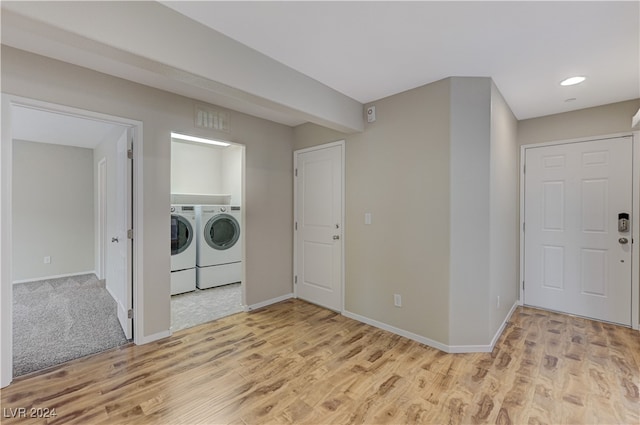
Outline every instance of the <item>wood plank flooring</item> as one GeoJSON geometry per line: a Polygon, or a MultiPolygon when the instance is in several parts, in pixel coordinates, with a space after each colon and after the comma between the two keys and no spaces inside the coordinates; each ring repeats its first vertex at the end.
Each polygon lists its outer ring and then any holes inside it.
{"type": "Polygon", "coordinates": [[[18,379],[1,392],[3,424],[26,423],[77,424],[357,424],[407,423],[592,424],[640,423],[640,333],[618,326],[526,308],[518,308],[492,353],[448,354],[298,300],[291,300],[250,313],[242,313],[180,332],[169,338],[142,346],[129,345],[18,379]],[[27,415],[45,412],[31,409],[55,409],[55,418],[22,418],[19,408],[24,408],[27,415]]]}

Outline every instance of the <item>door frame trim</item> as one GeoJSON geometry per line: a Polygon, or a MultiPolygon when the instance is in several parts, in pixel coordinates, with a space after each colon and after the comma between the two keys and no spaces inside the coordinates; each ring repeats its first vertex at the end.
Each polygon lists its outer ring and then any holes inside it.
{"type": "Polygon", "coordinates": [[[345,186],[346,175],[345,146],[345,139],[336,141],[297,150],[293,151],[293,194],[294,214],[292,226],[293,234],[293,272],[292,281],[294,298],[298,298],[297,285],[295,281],[297,274],[297,238],[295,225],[298,221],[297,200],[297,181],[295,171],[297,169],[298,155],[300,154],[338,146],[341,150],[341,172],[342,176],[341,183],[341,218],[342,228],[340,244],[341,244],[341,271],[340,275],[341,281],[341,300],[340,304],[341,308],[340,313],[345,312],[345,236],[346,232],[345,219],[345,186]]]}
{"type": "MultiPolygon", "coordinates": [[[[519,176],[520,183],[519,204],[519,236],[520,240],[519,265],[519,294],[518,305],[524,305],[523,287],[524,277],[524,254],[525,234],[523,230],[525,201],[524,197],[525,189],[524,169],[526,150],[532,148],[536,148],[611,139],[623,137],[631,137],[633,157],[632,162],[632,194],[639,193],[640,187],[640,131],[629,132],[546,142],[521,145],[520,149],[519,176]]],[[[632,202],[633,213],[632,222],[632,238],[634,242],[631,248],[631,269],[631,327],[635,330],[640,330],[640,250],[638,246],[640,242],[640,197],[633,197],[632,202]]]]}
{"type": "Polygon", "coordinates": [[[143,123],[140,121],[93,111],[25,97],[2,93],[2,120],[0,154],[1,169],[0,180],[0,220],[2,224],[0,251],[0,297],[2,319],[0,331],[0,388],[8,385],[13,381],[12,302],[13,297],[12,272],[11,192],[12,182],[12,155],[13,147],[11,122],[13,106],[37,109],[89,119],[105,121],[131,128],[133,137],[134,164],[132,193],[133,201],[131,206],[133,210],[132,224],[138,241],[134,245],[131,258],[133,271],[132,282],[134,318],[133,323],[133,342],[139,345],[144,343],[143,252],[143,151],[143,123]]]}

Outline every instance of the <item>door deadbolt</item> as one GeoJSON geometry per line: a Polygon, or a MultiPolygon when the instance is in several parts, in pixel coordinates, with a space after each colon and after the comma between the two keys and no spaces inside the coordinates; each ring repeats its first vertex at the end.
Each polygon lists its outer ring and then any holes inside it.
{"type": "Polygon", "coordinates": [[[619,238],[619,240],[618,240],[620,244],[624,244],[622,245],[629,243],[628,238],[622,237],[623,238],[619,238]]]}
{"type": "Polygon", "coordinates": [[[618,214],[618,231],[621,232],[628,232],[629,230],[629,214],[627,213],[622,213],[618,214]]]}

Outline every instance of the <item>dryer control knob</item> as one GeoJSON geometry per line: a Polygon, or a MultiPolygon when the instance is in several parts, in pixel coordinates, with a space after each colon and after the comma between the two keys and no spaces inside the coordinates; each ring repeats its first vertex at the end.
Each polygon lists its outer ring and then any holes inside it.
{"type": "Polygon", "coordinates": [[[220,210],[222,212],[226,212],[226,207],[221,207],[220,210]]]}

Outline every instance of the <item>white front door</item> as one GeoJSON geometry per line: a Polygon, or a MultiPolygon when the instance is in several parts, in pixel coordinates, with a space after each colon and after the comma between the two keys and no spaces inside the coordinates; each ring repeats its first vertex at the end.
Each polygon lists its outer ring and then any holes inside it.
{"type": "Polygon", "coordinates": [[[296,173],[294,180],[295,194],[295,247],[294,258],[296,295],[300,298],[336,311],[342,311],[343,273],[342,255],[343,249],[343,172],[344,146],[343,141],[314,148],[297,151],[294,158],[296,173]]]}
{"type": "Polygon", "coordinates": [[[631,247],[632,243],[631,222],[627,231],[619,229],[619,214],[626,214],[632,218],[632,141],[631,136],[611,139],[527,148],[525,152],[524,263],[524,304],[631,326],[631,247]]]}
{"type": "Polygon", "coordinates": [[[132,225],[131,191],[132,185],[132,161],[128,157],[128,151],[132,146],[131,128],[123,133],[117,143],[116,204],[116,218],[115,235],[111,237],[112,243],[117,247],[111,267],[114,273],[107,279],[113,279],[113,295],[117,304],[117,316],[127,339],[132,339],[132,320],[129,316],[129,312],[132,308],[132,276],[131,267],[132,239],[128,238],[128,231],[132,225]]]}

